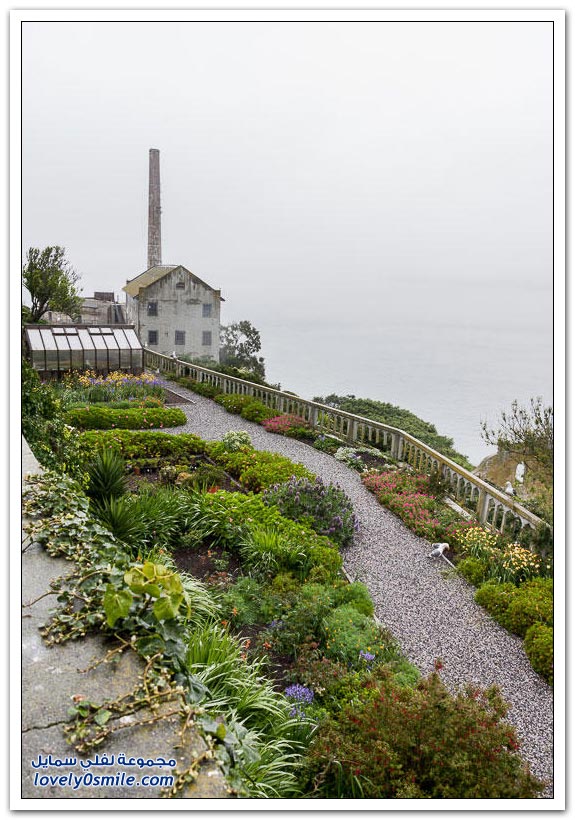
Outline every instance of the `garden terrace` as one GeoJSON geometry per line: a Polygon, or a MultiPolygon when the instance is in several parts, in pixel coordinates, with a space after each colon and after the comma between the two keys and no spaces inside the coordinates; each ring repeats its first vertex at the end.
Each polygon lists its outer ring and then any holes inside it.
{"type": "Polygon", "coordinates": [[[508,632],[493,620],[474,600],[475,589],[453,572],[445,573],[446,563],[428,558],[430,543],[409,531],[397,517],[381,506],[363,485],[359,474],[330,456],[294,439],[269,433],[261,426],[229,413],[210,400],[178,386],[177,391],[193,400],[186,427],[166,432],[176,434],[181,431],[193,433],[207,440],[219,440],[229,431],[247,431],[256,449],[275,452],[302,464],[325,481],[338,485],[351,500],[360,524],[352,545],[343,551],[344,567],[350,578],[364,581],[375,603],[375,615],[394,635],[408,659],[424,674],[431,673],[438,658],[443,662],[442,678],[453,691],[468,682],[486,687],[496,683],[511,706],[508,720],[516,726],[523,744],[522,753],[537,775],[551,781],[553,765],[553,691],[532,668],[522,646],[521,638],[508,632]]]}
{"type": "MultiPolygon", "coordinates": [[[[497,682],[512,705],[511,719],[523,740],[522,754],[531,762],[536,775],[551,780],[551,701],[549,689],[531,673],[520,645],[493,630],[495,624],[475,606],[469,588],[458,577],[441,575],[440,562],[428,559],[429,543],[408,531],[364,490],[355,464],[338,460],[293,438],[289,428],[277,436],[250,422],[265,422],[267,409],[262,403],[222,402],[222,408],[196,396],[185,414],[186,424],[168,434],[130,431],[75,433],[71,443],[97,446],[88,462],[70,451],[61,464],[83,481],[87,495],[67,477],[51,477],[52,486],[34,481],[37,499],[26,507],[37,516],[43,501],[48,519],[34,530],[50,554],[67,554],[79,563],[58,598],[65,606],[42,633],[50,639],[83,634],[90,623],[117,636],[136,634],[134,650],[174,670],[187,668],[201,686],[189,682],[191,697],[226,705],[224,719],[236,733],[236,704],[247,721],[267,733],[272,711],[289,733],[283,696],[257,677],[262,658],[252,656],[251,640],[272,654],[280,690],[292,677],[293,719],[321,716],[317,737],[326,737],[326,710],[337,723],[344,703],[366,703],[365,726],[371,726],[369,688],[413,711],[404,747],[377,737],[385,776],[380,784],[364,782],[375,796],[398,796],[533,797],[542,785],[520,777],[517,758],[492,765],[500,751],[517,749],[512,729],[498,724],[503,704],[479,690],[497,682]],[[489,747],[498,750],[495,757],[468,757],[457,725],[459,708],[452,714],[457,750],[466,756],[466,783],[451,765],[451,745],[441,779],[434,775],[439,747],[414,769],[409,749],[426,742],[418,732],[420,693],[433,713],[434,697],[454,703],[434,674],[443,665],[442,678],[453,692],[469,682],[472,687],[460,703],[475,732],[493,726],[489,747]],[[184,450],[192,456],[161,468],[160,481],[173,485],[126,492],[125,462],[118,455],[155,460],[158,444],[164,450],[184,450]],[[177,575],[184,549],[210,560],[196,571],[210,584],[223,585],[211,603],[195,581],[177,575]],[[223,468],[256,494],[217,491],[213,483],[215,470],[223,468]],[[197,623],[202,609],[190,605],[189,594],[207,612],[238,629],[244,643],[239,645],[213,621],[197,623]],[[366,582],[347,585],[337,578],[343,560],[334,543],[339,543],[348,573],[366,582]],[[179,482],[191,480],[203,468],[206,488],[189,491],[179,482]],[[403,755],[399,770],[414,773],[413,791],[409,774],[397,777],[396,753],[403,755]],[[410,661],[431,678],[420,686],[410,661]],[[375,615],[394,633],[379,629],[371,617],[375,615]],[[75,591],[82,589],[84,603],[78,611],[75,591]],[[260,724],[253,703],[264,709],[260,724]],[[200,466],[203,454],[216,463],[200,466]],[[409,659],[397,653],[397,640],[409,659]]],[[[352,778],[341,792],[323,779],[326,746],[309,748],[318,765],[303,786],[322,796],[361,796],[361,784],[352,778]]],[[[98,719],[106,723],[117,713],[113,704],[87,705],[95,720],[89,731],[99,738],[98,719]]],[[[259,764],[259,796],[277,796],[259,764]]],[[[221,725],[208,716],[201,725],[221,741],[221,725]]],[[[81,713],[68,732],[84,731],[85,717],[81,713]]],[[[510,601],[508,618],[515,622],[518,601],[510,601]]],[[[367,734],[360,744],[364,754],[373,747],[367,734]]],[[[274,739],[264,735],[259,748],[267,749],[274,739]]],[[[307,434],[299,413],[294,426],[307,434]]],[[[450,730],[439,729],[441,747],[450,730]]],[[[291,789],[283,773],[276,783],[291,789]]],[[[471,756],[483,747],[471,741],[471,756]]],[[[275,765],[273,754],[262,766],[275,765]]]]}
{"type": "Polygon", "coordinates": [[[402,430],[271,388],[230,376],[144,349],[144,362],[146,367],[160,370],[169,376],[188,377],[221,393],[252,397],[277,413],[292,413],[304,419],[315,430],[336,435],[350,444],[370,444],[389,451],[394,458],[405,461],[421,472],[439,472],[449,484],[453,498],[474,511],[480,523],[499,532],[513,532],[516,536],[525,527],[535,528],[542,522],[539,518],[504,492],[479,478],[453,461],[402,430]]]}

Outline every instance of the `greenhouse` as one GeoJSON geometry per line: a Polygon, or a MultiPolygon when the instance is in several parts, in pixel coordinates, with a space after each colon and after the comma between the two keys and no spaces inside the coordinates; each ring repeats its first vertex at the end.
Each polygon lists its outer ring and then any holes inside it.
{"type": "Polygon", "coordinates": [[[24,325],[24,345],[29,359],[33,367],[43,379],[58,378],[59,374],[72,370],[86,371],[91,370],[104,374],[119,370],[137,374],[143,370],[143,350],[133,325],[116,325],[112,327],[80,325],[24,325]]]}

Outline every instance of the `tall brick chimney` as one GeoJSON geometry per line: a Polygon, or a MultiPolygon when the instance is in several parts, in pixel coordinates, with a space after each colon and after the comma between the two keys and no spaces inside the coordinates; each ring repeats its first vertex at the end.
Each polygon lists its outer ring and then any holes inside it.
{"type": "Polygon", "coordinates": [[[161,264],[161,214],[160,191],[160,180],[159,149],[150,149],[149,154],[149,203],[148,226],[148,268],[161,264]]]}

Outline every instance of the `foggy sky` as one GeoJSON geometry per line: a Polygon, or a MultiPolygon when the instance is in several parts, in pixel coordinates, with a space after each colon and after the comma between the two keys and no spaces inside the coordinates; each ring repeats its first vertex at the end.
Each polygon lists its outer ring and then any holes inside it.
{"type": "Polygon", "coordinates": [[[120,292],[124,282],[146,269],[148,149],[160,148],[162,195],[162,262],[183,264],[225,296],[223,321],[247,318],[264,327],[272,314],[309,322],[328,306],[333,319],[353,315],[375,321],[389,305],[395,282],[412,280],[414,309],[464,310],[468,287],[482,281],[495,298],[498,281],[539,288],[550,306],[552,276],[552,28],[550,23],[94,23],[26,22],[23,29],[22,124],[23,253],[29,246],[64,245],[87,296],[96,289],[120,292]],[[429,282],[438,286],[436,302],[429,282]]]}

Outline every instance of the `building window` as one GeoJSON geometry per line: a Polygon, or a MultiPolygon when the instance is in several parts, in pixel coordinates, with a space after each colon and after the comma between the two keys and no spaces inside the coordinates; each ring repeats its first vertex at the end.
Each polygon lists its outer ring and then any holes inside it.
{"type": "Polygon", "coordinates": [[[158,343],[158,331],[156,330],[149,330],[148,333],[148,344],[151,345],[157,345],[158,343]]]}
{"type": "Polygon", "coordinates": [[[185,345],[185,331],[177,330],[175,332],[175,344],[178,345],[185,345]]]}
{"type": "Polygon", "coordinates": [[[211,346],[212,344],[212,332],[210,331],[203,331],[202,334],[202,345],[205,346],[211,346]]]}
{"type": "Polygon", "coordinates": [[[184,289],[185,287],[185,283],[183,280],[176,282],[176,289],[184,289]]]}
{"type": "Polygon", "coordinates": [[[158,303],[156,302],[148,302],[147,307],[147,315],[150,317],[154,317],[158,315],[158,303]]]}
{"type": "Polygon", "coordinates": [[[212,316],[212,304],[210,303],[203,303],[202,308],[202,316],[205,318],[211,318],[212,316]]]}

